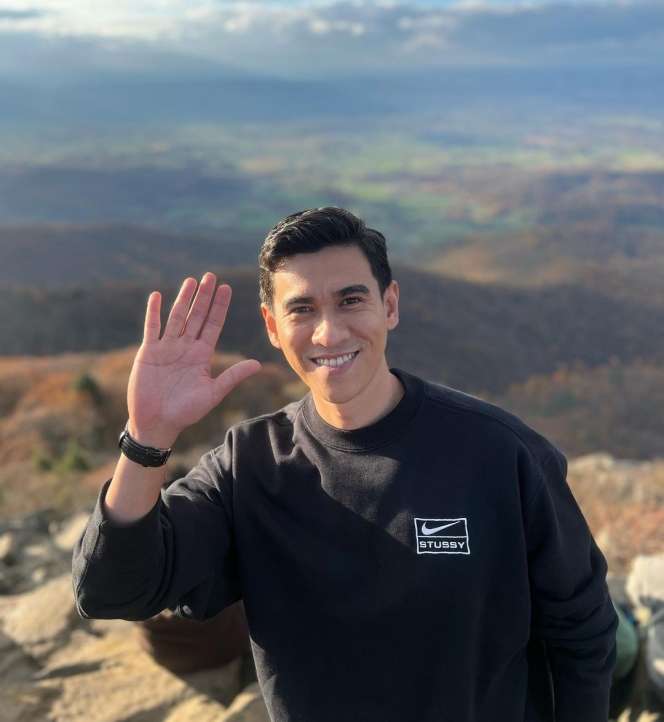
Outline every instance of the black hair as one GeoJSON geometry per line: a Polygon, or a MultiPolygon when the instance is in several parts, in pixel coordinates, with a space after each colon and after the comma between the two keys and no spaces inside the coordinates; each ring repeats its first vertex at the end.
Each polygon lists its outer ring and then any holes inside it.
{"type": "Polygon", "coordinates": [[[329,246],[342,245],[355,245],[363,252],[370,266],[372,274],[378,283],[381,299],[393,277],[387,256],[386,241],[382,233],[365,225],[364,221],[347,210],[339,207],[330,206],[320,208],[303,210],[292,214],[277,223],[269,232],[264,241],[259,254],[259,294],[261,302],[272,308],[273,296],[273,273],[277,270],[284,259],[299,253],[313,253],[329,246]]]}

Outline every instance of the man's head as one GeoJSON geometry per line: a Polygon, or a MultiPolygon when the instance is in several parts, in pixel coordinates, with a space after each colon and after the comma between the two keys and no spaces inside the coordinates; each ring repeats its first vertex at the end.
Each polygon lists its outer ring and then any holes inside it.
{"type": "Polygon", "coordinates": [[[395,389],[385,357],[387,335],[398,323],[398,283],[392,279],[387,257],[384,237],[347,211],[337,208],[322,208],[300,212],[287,217],[270,231],[261,250],[261,310],[271,343],[282,351],[290,366],[310,389],[319,410],[326,409],[331,417],[342,412],[344,416],[362,418],[362,411],[374,409],[377,415],[395,389]]]}
{"type": "Polygon", "coordinates": [[[377,230],[366,227],[364,221],[343,208],[335,207],[325,207],[316,209],[309,209],[293,213],[277,223],[267,234],[259,254],[259,289],[260,301],[271,308],[273,300],[273,274],[285,259],[296,254],[315,252],[334,245],[355,245],[361,250],[368,262],[372,273],[378,284],[381,296],[392,280],[392,274],[387,255],[385,236],[377,230]]]}

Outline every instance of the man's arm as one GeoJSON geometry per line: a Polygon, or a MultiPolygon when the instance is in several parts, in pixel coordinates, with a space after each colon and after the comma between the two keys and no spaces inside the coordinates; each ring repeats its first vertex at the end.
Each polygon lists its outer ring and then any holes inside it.
{"type": "MultiPolygon", "coordinates": [[[[167,466],[145,467],[133,461],[123,454],[120,454],[110,485],[104,496],[103,509],[110,520],[119,524],[126,524],[136,521],[147,514],[156,504],[166,479],[167,466]]],[[[148,433],[134,429],[130,418],[126,424],[131,437],[141,445],[164,449],[172,447],[178,437],[157,432],[152,428],[148,433]]]]}
{"type": "Polygon", "coordinates": [[[527,540],[532,606],[532,637],[545,640],[553,677],[556,722],[606,722],[608,716],[609,692],[616,655],[615,636],[618,621],[606,584],[607,563],[593,538],[566,480],[567,463],[563,454],[549,443],[532,469],[541,476],[540,485],[523,509],[527,540]]]}
{"type": "MultiPolygon", "coordinates": [[[[195,618],[206,618],[239,597],[232,562],[232,474],[230,470],[230,433],[218,457],[213,451],[203,456],[191,472],[164,491],[165,469],[145,468],[121,456],[112,478],[103,485],[85,532],[73,552],[73,580],[77,609],[83,617],[145,619],[168,607],[195,618]]],[[[211,376],[211,360],[228,312],[232,289],[227,285],[217,287],[215,274],[207,272],[196,290],[195,278],[185,278],[162,332],[160,292],[152,292],[148,297],[143,338],[130,373],[127,395],[129,433],[139,444],[161,448],[170,447],[182,431],[198,421],[223,400],[232,389],[262,368],[258,361],[251,359],[237,362],[216,377],[211,376]]]]}
{"type": "Polygon", "coordinates": [[[76,606],[80,615],[87,618],[147,619],[168,607],[183,616],[206,619],[241,597],[235,559],[231,512],[230,483],[218,462],[230,461],[232,441],[229,433],[223,448],[205,453],[189,473],[160,492],[157,501],[147,514],[131,522],[119,522],[113,519],[106,508],[105,501],[112,480],[107,480],[101,488],[95,507],[82,536],[74,548],[72,568],[76,606]]]}

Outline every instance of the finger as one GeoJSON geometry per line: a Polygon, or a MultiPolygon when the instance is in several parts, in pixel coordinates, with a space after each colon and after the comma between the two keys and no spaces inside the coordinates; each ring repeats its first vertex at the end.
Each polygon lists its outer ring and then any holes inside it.
{"type": "Polygon", "coordinates": [[[170,311],[164,332],[163,338],[177,338],[181,333],[185,321],[188,308],[196,286],[196,279],[190,277],[186,278],[181,287],[178,295],[170,311]]]}
{"type": "Polygon", "coordinates": [[[214,379],[214,390],[217,404],[240,383],[249,377],[260,371],[262,367],[261,363],[255,359],[249,359],[238,362],[227,369],[214,379]]]}
{"type": "Polygon", "coordinates": [[[215,294],[211,308],[200,335],[200,339],[214,349],[215,348],[224,325],[232,294],[231,287],[226,284],[218,286],[215,294]]]}
{"type": "Polygon", "coordinates": [[[214,292],[216,284],[216,276],[210,272],[206,272],[203,276],[199,285],[197,292],[186,319],[183,330],[181,335],[185,336],[191,339],[196,339],[205,321],[214,292]]]}
{"type": "Polygon", "coordinates": [[[161,327],[160,315],[161,307],[161,295],[159,291],[154,291],[148,296],[147,309],[144,324],[144,334],[143,343],[149,343],[158,341],[161,327]]]}

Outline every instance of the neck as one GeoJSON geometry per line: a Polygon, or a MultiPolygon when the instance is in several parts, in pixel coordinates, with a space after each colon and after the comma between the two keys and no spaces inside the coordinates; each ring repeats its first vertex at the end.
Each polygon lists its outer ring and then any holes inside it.
{"type": "Polygon", "coordinates": [[[397,405],[404,394],[404,389],[398,378],[390,372],[385,360],[380,370],[361,394],[346,403],[336,404],[312,395],[316,409],[321,418],[335,428],[350,430],[362,428],[376,422],[390,412],[397,405]]]}

